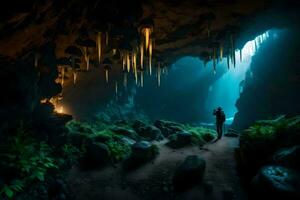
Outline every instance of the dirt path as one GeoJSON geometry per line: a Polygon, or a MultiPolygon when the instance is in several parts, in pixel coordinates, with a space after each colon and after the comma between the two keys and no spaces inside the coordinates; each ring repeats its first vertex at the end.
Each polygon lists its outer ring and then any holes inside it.
{"type": "Polygon", "coordinates": [[[203,148],[195,147],[188,147],[177,150],[170,149],[164,145],[165,141],[158,143],[160,154],[154,161],[136,170],[129,173],[123,172],[120,165],[114,167],[110,166],[100,170],[94,171],[83,172],[74,167],[71,171],[69,178],[71,187],[76,197],[76,200],[108,200],[128,199],[132,200],[139,199],[147,200],[153,199],[157,200],[162,199],[186,199],[191,200],[196,199],[219,200],[223,199],[224,195],[230,196],[234,195],[234,199],[242,200],[246,199],[239,182],[235,169],[234,150],[238,145],[238,138],[233,138],[225,137],[215,143],[207,144],[203,148]],[[172,176],[175,169],[187,156],[194,154],[204,156],[207,165],[203,184],[195,187],[190,190],[180,194],[174,194],[172,190],[171,181],[172,176]],[[212,193],[205,192],[204,185],[214,189],[212,193]]]}

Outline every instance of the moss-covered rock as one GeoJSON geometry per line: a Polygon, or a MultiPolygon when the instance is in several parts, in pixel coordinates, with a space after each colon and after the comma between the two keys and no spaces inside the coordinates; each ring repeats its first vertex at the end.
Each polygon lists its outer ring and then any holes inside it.
{"type": "Polygon", "coordinates": [[[173,134],[168,137],[169,141],[167,144],[169,146],[173,148],[181,148],[192,144],[192,134],[188,132],[184,131],[182,131],[175,134],[173,134]]]}
{"type": "Polygon", "coordinates": [[[141,142],[136,142],[131,148],[132,153],[130,157],[124,162],[124,168],[125,170],[129,170],[137,168],[142,165],[152,160],[158,155],[159,151],[158,147],[157,146],[152,144],[147,141],[139,141],[141,142]]]}
{"type": "Polygon", "coordinates": [[[203,180],[206,164],[205,160],[202,158],[196,155],[190,155],[192,156],[187,156],[184,161],[176,170],[173,179],[173,183],[175,191],[182,191],[187,189],[198,184],[203,180]]]}
{"type": "Polygon", "coordinates": [[[85,169],[91,169],[101,167],[107,164],[110,159],[110,151],[107,145],[103,143],[90,142],[85,145],[86,150],[80,162],[82,168],[85,169]]]}
{"type": "Polygon", "coordinates": [[[155,140],[159,141],[163,139],[163,136],[161,132],[157,127],[150,125],[145,125],[147,126],[143,126],[137,129],[137,133],[146,140],[153,141],[151,140],[155,140]]]}
{"type": "Polygon", "coordinates": [[[178,132],[183,130],[183,127],[182,129],[181,124],[174,122],[163,120],[158,120],[154,123],[154,127],[155,126],[161,130],[162,134],[166,137],[171,136],[169,135],[174,134],[178,132]]]}
{"type": "Polygon", "coordinates": [[[292,168],[296,169],[300,171],[300,145],[299,145],[288,148],[283,148],[279,150],[272,156],[274,163],[276,163],[276,164],[290,168],[292,168]]]}
{"type": "Polygon", "coordinates": [[[299,172],[286,168],[279,166],[266,166],[261,168],[258,173],[253,180],[251,184],[253,190],[251,194],[253,199],[300,199],[300,176],[299,172]]]}
{"type": "Polygon", "coordinates": [[[300,116],[290,118],[282,117],[277,118],[273,120],[266,120],[258,121],[251,126],[247,129],[242,132],[240,136],[240,146],[236,152],[236,156],[238,163],[238,167],[240,171],[247,179],[251,179],[257,172],[261,167],[270,163],[272,159],[273,154],[281,148],[291,147],[300,143],[300,116]]]}

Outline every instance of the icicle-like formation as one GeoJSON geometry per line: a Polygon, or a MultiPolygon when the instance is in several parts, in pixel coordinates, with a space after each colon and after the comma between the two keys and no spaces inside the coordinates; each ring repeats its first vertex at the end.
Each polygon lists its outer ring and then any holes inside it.
{"type": "Polygon", "coordinates": [[[207,36],[210,37],[210,24],[207,24],[207,36]]]}
{"type": "Polygon", "coordinates": [[[126,53],[123,52],[122,55],[122,70],[124,71],[125,70],[126,62],[126,53]]]}
{"type": "Polygon", "coordinates": [[[230,62],[229,55],[227,55],[227,66],[229,70],[230,68],[230,62]]]}
{"type": "Polygon", "coordinates": [[[106,83],[110,82],[109,81],[109,70],[107,69],[105,69],[105,73],[106,83]]]}
{"type": "Polygon", "coordinates": [[[136,52],[133,52],[132,54],[133,68],[135,77],[136,85],[138,83],[138,79],[137,68],[137,64],[136,60],[137,62],[136,52]]]}
{"type": "Polygon", "coordinates": [[[143,43],[141,43],[140,46],[140,61],[141,69],[143,69],[144,56],[144,52],[143,43]]]}
{"type": "Polygon", "coordinates": [[[109,34],[107,30],[106,32],[105,35],[106,33],[105,37],[105,41],[106,45],[108,45],[109,39],[109,34]]]}
{"type": "Polygon", "coordinates": [[[73,70],[73,84],[75,85],[77,81],[77,72],[73,70]]]}
{"type": "Polygon", "coordinates": [[[213,48],[213,68],[215,74],[216,71],[216,48],[213,48]]]}
{"type": "Polygon", "coordinates": [[[231,54],[234,67],[235,69],[236,63],[235,53],[234,42],[233,35],[231,35],[231,54]]]}
{"type": "Polygon", "coordinates": [[[140,74],[141,87],[145,86],[144,85],[144,74],[143,69],[140,73],[140,74]]]}
{"type": "Polygon", "coordinates": [[[130,72],[130,53],[128,52],[126,52],[126,57],[127,67],[127,71],[130,72]]]}
{"type": "Polygon", "coordinates": [[[149,46],[150,35],[151,33],[151,28],[146,27],[146,28],[143,29],[143,33],[145,38],[145,49],[147,50],[149,46]]]}
{"type": "Polygon", "coordinates": [[[102,39],[101,35],[102,37],[102,33],[100,32],[98,32],[97,39],[97,43],[98,57],[98,61],[100,65],[101,61],[101,57],[102,49],[101,43],[102,39]]]}
{"type": "Polygon", "coordinates": [[[118,82],[116,80],[115,85],[115,93],[118,94],[118,82]]]}
{"type": "Polygon", "coordinates": [[[161,81],[161,74],[160,63],[158,63],[157,74],[158,83],[158,87],[160,87],[161,81]]]}
{"type": "Polygon", "coordinates": [[[38,62],[39,58],[37,52],[34,57],[34,66],[37,67],[38,67],[38,62]]]}
{"type": "Polygon", "coordinates": [[[149,72],[151,76],[152,74],[152,49],[153,51],[152,46],[152,40],[150,40],[149,49],[149,72]]]}
{"type": "Polygon", "coordinates": [[[87,71],[89,71],[90,61],[89,63],[90,57],[91,56],[87,55],[86,60],[87,71]]]}
{"type": "Polygon", "coordinates": [[[61,86],[65,85],[64,84],[64,81],[65,69],[64,67],[61,67],[61,86]]]}
{"type": "Polygon", "coordinates": [[[220,49],[220,58],[222,62],[223,56],[223,46],[221,44],[220,49]]]}

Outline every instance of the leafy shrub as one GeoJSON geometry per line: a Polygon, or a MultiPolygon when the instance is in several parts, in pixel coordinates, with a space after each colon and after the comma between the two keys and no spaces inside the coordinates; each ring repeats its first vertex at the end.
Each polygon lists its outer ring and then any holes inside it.
{"type": "Polygon", "coordinates": [[[65,144],[62,148],[63,155],[62,156],[62,161],[67,163],[68,166],[70,166],[74,164],[76,164],[79,159],[83,154],[84,150],[82,149],[84,148],[80,149],[76,147],[71,144],[65,144]]]}
{"type": "Polygon", "coordinates": [[[124,143],[118,141],[110,140],[109,141],[105,143],[108,147],[110,151],[111,159],[112,157],[113,162],[117,162],[123,160],[129,156],[131,152],[131,150],[130,146],[124,143]]]}
{"type": "Polygon", "coordinates": [[[50,147],[44,142],[39,142],[31,138],[24,130],[22,126],[18,130],[17,135],[9,139],[6,144],[1,145],[0,162],[0,168],[5,169],[9,171],[13,171],[14,177],[6,177],[3,185],[0,185],[0,197],[4,198],[4,196],[11,198],[17,193],[23,190],[25,186],[27,186],[31,183],[37,181],[43,182],[47,173],[51,169],[57,169],[58,167],[53,156],[51,155],[52,151],[50,147]]]}

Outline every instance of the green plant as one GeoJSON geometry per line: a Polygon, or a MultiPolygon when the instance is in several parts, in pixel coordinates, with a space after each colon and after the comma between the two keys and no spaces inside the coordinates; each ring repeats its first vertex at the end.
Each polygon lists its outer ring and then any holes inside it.
{"type": "Polygon", "coordinates": [[[192,142],[198,144],[202,144],[210,141],[214,139],[216,136],[217,135],[215,130],[199,126],[182,125],[182,128],[187,131],[191,133],[193,137],[192,138],[192,142]]]}
{"type": "Polygon", "coordinates": [[[83,150],[80,150],[80,149],[76,147],[71,144],[64,144],[63,148],[62,146],[63,158],[63,162],[68,161],[66,162],[70,165],[75,164],[78,160],[83,154],[83,150]]]}
{"type": "Polygon", "coordinates": [[[7,196],[5,197],[11,198],[16,194],[14,193],[21,192],[23,189],[24,185],[23,181],[19,180],[16,180],[12,181],[9,185],[5,184],[0,191],[0,197],[3,196],[7,196]]]}
{"type": "Polygon", "coordinates": [[[17,134],[9,139],[7,143],[1,145],[0,162],[0,167],[3,169],[10,169],[14,171],[16,175],[12,180],[6,180],[5,184],[0,190],[0,197],[4,195],[11,199],[17,192],[22,191],[24,187],[28,185],[34,181],[44,181],[46,175],[49,169],[57,169],[58,167],[53,156],[51,155],[52,151],[50,147],[44,142],[39,142],[35,140],[24,130],[23,126],[19,126],[21,127],[17,130],[17,134]]]}
{"type": "Polygon", "coordinates": [[[124,143],[118,141],[110,140],[109,141],[105,143],[108,147],[110,151],[110,154],[113,161],[116,162],[120,161],[126,158],[130,155],[131,151],[131,150],[130,146],[124,143]]]}

